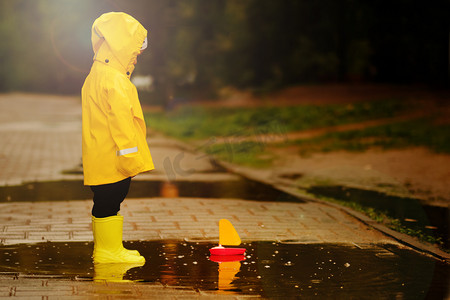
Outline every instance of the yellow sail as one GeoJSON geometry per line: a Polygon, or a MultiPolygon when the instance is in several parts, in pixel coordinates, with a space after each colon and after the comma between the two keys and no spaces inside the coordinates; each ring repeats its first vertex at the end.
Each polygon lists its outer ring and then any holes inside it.
{"type": "Polygon", "coordinates": [[[233,226],[230,221],[229,221],[225,219],[221,219],[219,222],[219,244],[222,245],[239,245],[241,244],[241,240],[238,234],[233,226]]]}

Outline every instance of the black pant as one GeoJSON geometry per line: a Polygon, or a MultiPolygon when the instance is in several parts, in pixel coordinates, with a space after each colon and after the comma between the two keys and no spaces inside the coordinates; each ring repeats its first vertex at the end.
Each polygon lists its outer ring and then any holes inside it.
{"type": "Polygon", "coordinates": [[[131,178],[128,178],[121,181],[114,183],[94,186],[90,186],[90,187],[94,194],[93,200],[94,204],[92,210],[92,215],[97,218],[102,218],[117,215],[120,209],[120,205],[128,194],[131,178]]]}

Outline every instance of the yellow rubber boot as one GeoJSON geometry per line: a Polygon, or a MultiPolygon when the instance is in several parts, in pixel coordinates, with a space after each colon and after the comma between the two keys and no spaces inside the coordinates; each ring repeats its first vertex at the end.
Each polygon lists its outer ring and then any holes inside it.
{"type": "MultiPolygon", "coordinates": [[[[128,253],[132,255],[141,256],[139,252],[136,250],[132,250],[124,248],[128,253]]],[[[98,218],[95,218],[93,215],[92,218],[92,227],[94,232],[95,232],[96,222],[95,223],[94,219],[98,220],[98,218]]],[[[116,215],[120,216],[122,215],[118,214],[116,215]]],[[[122,218],[123,220],[123,217],[122,218]]],[[[94,237],[95,239],[95,236],[94,237]]]]}
{"type": "Polygon", "coordinates": [[[104,218],[98,218],[92,217],[94,242],[94,248],[93,257],[94,263],[144,263],[145,259],[143,256],[137,255],[135,250],[130,253],[130,250],[125,249],[122,244],[123,216],[118,215],[104,218]]]}
{"type": "MultiPolygon", "coordinates": [[[[125,248],[123,248],[127,251],[129,252],[127,253],[134,255],[141,256],[139,252],[137,250],[133,250],[125,248]]],[[[117,214],[118,216],[122,216],[118,213],[117,214]]]]}

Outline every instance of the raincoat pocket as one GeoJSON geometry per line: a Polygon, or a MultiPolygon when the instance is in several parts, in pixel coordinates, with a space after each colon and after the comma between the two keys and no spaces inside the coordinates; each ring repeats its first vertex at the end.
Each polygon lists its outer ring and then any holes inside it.
{"type": "Polygon", "coordinates": [[[144,162],[142,157],[139,152],[135,152],[137,153],[126,154],[117,156],[116,165],[117,169],[125,176],[127,177],[131,177],[135,176],[141,172],[144,168],[144,162]]]}

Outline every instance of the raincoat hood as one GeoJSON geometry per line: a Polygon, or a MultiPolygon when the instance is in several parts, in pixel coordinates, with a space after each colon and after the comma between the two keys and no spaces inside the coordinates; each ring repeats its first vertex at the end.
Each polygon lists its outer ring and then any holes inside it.
{"type": "Polygon", "coordinates": [[[147,31],[138,21],[128,14],[120,12],[110,12],[102,15],[94,21],[92,28],[92,43],[94,54],[94,59],[107,64],[117,69],[129,78],[134,69],[134,61],[140,52],[147,35],[147,31]]]}

